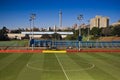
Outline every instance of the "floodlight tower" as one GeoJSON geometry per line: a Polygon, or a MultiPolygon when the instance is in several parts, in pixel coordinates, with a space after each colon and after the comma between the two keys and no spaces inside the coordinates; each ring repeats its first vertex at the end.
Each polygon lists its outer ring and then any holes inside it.
{"type": "Polygon", "coordinates": [[[32,23],[32,50],[34,50],[34,34],[33,30],[34,26],[34,21],[36,17],[36,14],[31,14],[30,19],[31,21],[30,20],[30,24],[31,26],[31,22],[32,20],[33,25],[32,23]]]}
{"type": "MultiPolygon", "coordinates": [[[[79,42],[79,52],[81,48],[80,44],[81,46],[81,38],[82,40],[81,31],[81,26],[79,24],[79,34],[78,38],[79,42]]],[[[77,18],[79,22],[81,22],[83,18],[83,15],[81,13],[77,18]]]]}
{"type": "Polygon", "coordinates": [[[30,25],[30,41],[31,39],[31,23],[32,19],[30,17],[29,21],[30,23],[29,27],[30,25]]]}
{"type": "Polygon", "coordinates": [[[90,20],[88,20],[88,37],[87,41],[91,40],[89,38],[90,32],[90,28],[89,24],[90,20]]]}
{"type": "Polygon", "coordinates": [[[33,27],[34,29],[34,21],[36,17],[36,14],[32,13],[34,14],[31,14],[30,18],[33,22],[32,33],[32,38],[34,38],[33,27]]]}
{"type": "Polygon", "coordinates": [[[62,11],[60,9],[59,14],[59,24],[61,28],[62,26],[62,11]]]}

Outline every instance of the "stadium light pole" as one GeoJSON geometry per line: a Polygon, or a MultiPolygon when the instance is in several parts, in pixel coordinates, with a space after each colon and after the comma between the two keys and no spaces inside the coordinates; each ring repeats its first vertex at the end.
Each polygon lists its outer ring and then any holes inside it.
{"type": "MultiPolygon", "coordinates": [[[[32,25],[32,39],[34,39],[34,34],[33,30],[34,26],[34,21],[36,17],[36,14],[32,13],[34,14],[31,14],[30,18],[33,24],[32,25]]],[[[32,50],[34,50],[34,44],[32,44],[32,50]]]]}
{"type": "MultiPolygon", "coordinates": [[[[81,43],[81,39],[80,41],[81,33],[81,26],[79,24],[79,34],[78,38],[79,42],[79,52],[81,49],[81,45],[80,47],[81,43]]],[[[77,18],[79,22],[81,22],[83,18],[83,15],[81,13],[77,18]]]]}
{"type": "Polygon", "coordinates": [[[56,48],[55,44],[56,42],[56,36],[57,32],[56,25],[54,25],[54,32],[55,36],[54,43],[54,47],[56,48]]]}
{"type": "Polygon", "coordinates": [[[29,38],[29,42],[28,43],[30,47],[31,35],[31,23],[32,19],[31,18],[29,19],[30,25],[29,23],[30,31],[29,38]]]}
{"type": "MultiPolygon", "coordinates": [[[[88,40],[86,41],[89,41],[90,30],[90,26],[88,25],[88,40]]],[[[90,21],[88,19],[88,24],[89,24],[90,21]]]]}
{"type": "MultiPolygon", "coordinates": [[[[31,23],[32,19],[31,18],[29,19],[30,23],[30,35],[31,35],[31,23]]],[[[31,36],[30,36],[30,40],[31,40],[31,36]]]]}
{"type": "Polygon", "coordinates": [[[34,21],[36,17],[36,14],[31,14],[31,19],[33,24],[32,25],[32,38],[34,38],[34,36],[33,33],[34,35],[33,31],[34,25],[34,21]]]}

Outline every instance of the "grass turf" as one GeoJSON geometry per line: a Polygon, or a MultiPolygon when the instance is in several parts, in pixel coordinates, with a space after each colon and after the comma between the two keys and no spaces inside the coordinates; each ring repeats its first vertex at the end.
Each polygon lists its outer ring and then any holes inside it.
{"type": "Polygon", "coordinates": [[[120,53],[86,53],[68,54],[11,54],[1,53],[0,56],[0,80],[120,80],[120,67],[120,53]]]}
{"type": "Polygon", "coordinates": [[[9,46],[24,46],[28,44],[28,40],[14,40],[10,41],[0,41],[0,46],[4,47],[9,46]]]}

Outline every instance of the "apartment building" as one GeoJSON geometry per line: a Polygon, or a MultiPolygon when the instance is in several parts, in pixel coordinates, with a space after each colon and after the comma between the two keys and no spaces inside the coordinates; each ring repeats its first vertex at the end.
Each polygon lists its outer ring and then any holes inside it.
{"type": "Polygon", "coordinates": [[[96,16],[95,17],[95,18],[90,19],[90,29],[92,29],[94,27],[98,27],[99,28],[104,27],[108,27],[109,25],[109,18],[108,17],[96,16]]]}

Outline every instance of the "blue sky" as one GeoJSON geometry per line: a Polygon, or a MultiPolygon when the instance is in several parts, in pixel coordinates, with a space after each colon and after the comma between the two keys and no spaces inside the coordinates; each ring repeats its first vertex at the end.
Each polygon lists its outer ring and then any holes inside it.
{"type": "Polygon", "coordinates": [[[62,10],[63,16],[63,26],[71,26],[76,23],[78,24],[79,23],[77,19],[77,17],[79,14],[83,14],[84,17],[83,22],[88,24],[88,20],[89,20],[97,15],[106,16],[110,17],[110,24],[114,22],[117,22],[120,18],[120,5],[119,7],[120,0],[0,0],[0,27],[6,26],[6,27],[14,29],[14,28],[18,28],[18,27],[22,28],[29,27],[29,20],[30,14],[35,13],[36,15],[35,26],[40,28],[41,27],[48,27],[56,25],[59,26],[59,10],[62,10]]]}

